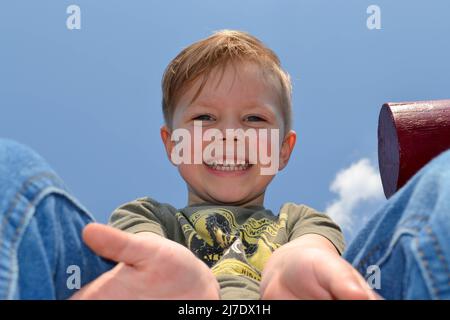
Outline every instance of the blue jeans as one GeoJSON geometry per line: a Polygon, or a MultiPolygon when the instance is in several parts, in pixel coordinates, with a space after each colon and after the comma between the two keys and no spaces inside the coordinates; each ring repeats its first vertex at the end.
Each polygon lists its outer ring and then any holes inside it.
{"type": "Polygon", "coordinates": [[[377,292],[386,299],[450,299],[450,149],[438,156],[430,162],[411,178],[406,185],[396,192],[379,211],[375,214],[358,234],[344,253],[344,257],[363,275],[373,279],[373,266],[379,267],[380,285],[377,292]]]}
{"type": "Polygon", "coordinates": [[[0,139],[0,299],[65,299],[70,297],[79,286],[87,283],[111,268],[113,264],[95,255],[82,241],[81,232],[85,225],[94,220],[87,210],[71,196],[61,180],[40,156],[28,148],[12,141],[0,139]]]}
{"type": "MultiPolygon", "coordinates": [[[[80,287],[112,268],[114,264],[97,256],[82,243],[81,234],[83,227],[93,219],[86,209],[71,196],[62,182],[44,160],[29,148],[9,140],[0,140],[0,299],[67,299],[80,287]]],[[[436,158],[421,170],[378,211],[350,245],[344,256],[375,288],[380,295],[387,299],[450,299],[450,271],[448,263],[450,256],[450,149],[436,158]]]]}

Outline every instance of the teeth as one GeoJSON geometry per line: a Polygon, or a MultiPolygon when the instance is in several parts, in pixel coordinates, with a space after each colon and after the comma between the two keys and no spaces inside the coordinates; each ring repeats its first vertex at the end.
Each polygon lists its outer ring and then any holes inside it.
{"type": "Polygon", "coordinates": [[[245,170],[249,168],[250,166],[250,164],[238,165],[218,164],[216,163],[218,162],[214,162],[210,164],[206,164],[210,167],[215,170],[222,171],[234,171],[245,170]]]}

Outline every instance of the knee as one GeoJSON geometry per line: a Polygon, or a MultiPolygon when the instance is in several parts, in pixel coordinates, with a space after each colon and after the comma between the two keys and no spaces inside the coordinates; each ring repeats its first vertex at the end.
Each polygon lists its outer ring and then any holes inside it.
{"type": "Polygon", "coordinates": [[[0,138],[0,183],[3,185],[13,184],[33,175],[39,172],[46,172],[50,170],[49,166],[43,158],[32,149],[24,145],[12,140],[0,138]]]}
{"type": "Polygon", "coordinates": [[[34,151],[30,148],[13,140],[6,139],[0,138],[0,167],[7,167],[10,169],[21,165],[30,164],[28,165],[38,162],[43,162],[43,159],[34,151]]]}
{"type": "Polygon", "coordinates": [[[448,150],[444,151],[438,155],[427,164],[424,169],[424,174],[450,174],[450,149],[446,149],[448,150]]]}
{"type": "Polygon", "coordinates": [[[450,191],[450,149],[443,152],[434,158],[413,177],[410,185],[414,186],[413,189],[416,189],[416,192],[423,193],[436,196],[444,194],[448,194],[450,191]]]}
{"type": "Polygon", "coordinates": [[[439,155],[435,158],[435,160],[440,161],[446,163],[447,166],[450,167],[450,149],[446,149],[448,150],[444,151],[439,155]]]}

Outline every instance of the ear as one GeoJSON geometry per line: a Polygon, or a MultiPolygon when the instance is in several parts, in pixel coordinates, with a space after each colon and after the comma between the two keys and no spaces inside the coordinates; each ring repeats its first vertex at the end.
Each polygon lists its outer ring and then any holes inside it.
{"type": "Polygon", "coordinates": [[[160,132],[161,138],[165,148],[167,156],[168,156],[170,162],[173,164],[171,157],[172,150],[174,146],[174,141],[171,140],[171,130],[166,126],[168,125],[163,125],[162,127],[161,125],[160,132]]]}
{"type": "Polygon", "coordinates": [[[290,130],[286,135],[283,140],[280,152],[279,165],[279,171],[283,170],[286,166],[289,160],[294,147],[296,142],[296,133],[294,130],[290,130]]]}

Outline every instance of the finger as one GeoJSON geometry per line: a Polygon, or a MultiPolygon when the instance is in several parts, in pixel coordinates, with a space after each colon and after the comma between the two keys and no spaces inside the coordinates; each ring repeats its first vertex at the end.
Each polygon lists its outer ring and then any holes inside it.
{"type": "Polygon", "coordinates": [[[367,282],[360,274],[356,269],[351,266],[352,270],[353,273],[356,278],[365,291],[368,293],[369,297],[368,299],[371,300],[381,300],[382,298],[371,288],[367,282]]]}
{"type": "Polygon", "coordinates": [[[321,285],[336,299],[347,300],[367,300],[373,297],[372,291],[361,276],[349,263],[342,259],[337,261],[333,266],[334,272],[330,273],[325,273],[323,281],[320,281],[321,285]]]}
{"type": "Polygon", "coordinates": [[[372,296],[368,289],[366,289],[359,284],[358,281],[353,281],[355,280],[347,278],[333,284],[331,289],[331,293],[335,299],[344,300],[371,300],[372,296]]]}
{"type": "Polygon", "coordinates": [[[120,263],[112,269],[102,274],[98,277],[85,285],[73,295],[68,299],[73,300],[102,300],[123,299],[127,298],[126,294],[124,297],[124,290],[117,290],[117,279],[121,276],[119,275],[127,265],[120,263]]]}
{"type": "Polygon", "coordinates": [[[300,299],[300,297],[289,290],[289,288],[284,287],[279,280],[275,279],[271,279],[273,280],[268,283],[266,281],[266,283],[262,289],[262,291],[260,286],[260,292],[261,300],[296,300],[300,299]]]}
{"type": "Polygon", "coordinates": [[[131,265],[135,265],[144,260],[149,258],[148,252],[149,248],[145,248],[142,241],[130,234],[108,226],[96,223],[91,223],[86,226],[83,231],[83,240],[94,252],[103,257],[118,262],[122,262],[131,265]]]}
{"type": "Polygon", "coordinates": [[[377,293],[378,292],[373,291],[373,300],[385,300],[382,296],[377,293]]]}

